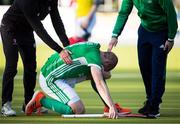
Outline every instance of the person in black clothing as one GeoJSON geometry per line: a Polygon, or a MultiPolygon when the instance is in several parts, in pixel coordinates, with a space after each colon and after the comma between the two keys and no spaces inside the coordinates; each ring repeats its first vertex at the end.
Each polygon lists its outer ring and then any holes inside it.
{"type": "Polygon", "coordinates": [[[66,64],[72,64],[69,51],[61,47],[52,39],[44,28],[41,22],[49,13],[50,15],[53,26],[64,47],[69,45],[69,41],[65,32],[64,26],[63,24],[57,8],[58,0],[15,0],[11,6],[4,15],[1,24],[1,32],[3,47],[4,52],[6,61],[2,84],[2,109],[1,111],[4,116],[11,116],[16,115],[16,112],[11,108],[11,104],[12,98],[14,78],[17,72],[18,52],[20,53],[23,62],[24,70],[23,82],[24,84],[24,98],[25,98],[24,102],[25,106],[31,99],[34,92],[35,85],[36,79],[36,47],[33,32],[34,30],[40,38],[51,48],[57,52],[58,52],[60,56],[66,64]]]}
{"type": "Polygon", "coordinates": [[[12,4],[14,0],[1,0],[0,3],[0,5],[11,5],[12,4]]]}

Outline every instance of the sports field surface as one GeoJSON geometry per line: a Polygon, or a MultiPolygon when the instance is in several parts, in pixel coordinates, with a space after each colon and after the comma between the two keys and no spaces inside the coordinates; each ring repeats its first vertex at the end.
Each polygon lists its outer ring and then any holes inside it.
{"type": "MultiPolygon", "coordinates": [[[[61,116],[55,112],[49,111],[49,114],[39,116],[35,115],[29,116],[25,116],[21,111],[23,100],[23,94],[22,71],[23,73],[21,59],[18,65],[18,73],[15,79],[12,105],[14,109],[18,112],[16,117],[0,117],[0,123],[6,124],[11,123],[18,124],[16,123],[27,124],[35,124],[40,123],[55,124],[53,123],[62,124],[66,123],[69,124],[95,124],[99,123],[104,124],[116,123],[123,124],[131,124],[129,123],[138,124],[180,124],[180,57],[179,52],[180,54],[180,48],[174,48],[170,54],[168,59],[167,68],[168,69],[167,74],[166,91],[163,98],[163,103],[161,106],[161,117],[157,119],[128,118],[120,118],[116,120],[113,120],[105,118],[79,118],[81,119],[75,118],[61,118],[61,116]]],[[[133,113],[137,113],[137,111],[142,105],[145,98],[145,93],[143,83],[139,72],[137,59],[136,48],[132,46],[126,46],[124,47],[118,47],[114,49],[114,52],[118,54],[119,60],[118,66],[112,72],[112,79],[108,80],[107,82],[114,101],[120,103],[123,107],[127,107],[132,109],[133,113]]],[[[75,90],[77,91],[80,97],[83,101],[86,107],[86,113],[91,113],[95,114],[103,112],[103,106],[102,102],[98,98],[98,97],[92,89],[88,81],[86,81],[76,86],[75,90]]],[[[53,51],[44,45],[38,45],[37,48],[37,56],[38,68],[37,72],[39,72],[39,69],[43,64],[47,58],[53,51]]],[[[0,94],[1,96],[2,84],[2,76],[5,62],[2,49],[2,45],[0,43],[0,94]]],[[[38,78],[37,83],[36,90],[40,89],[38,83],[38,78]]],[[[106,49],[106,46],[101,49],[106,49]]],[[[1,99],[0,102],[1,105],[1,99]]]]}

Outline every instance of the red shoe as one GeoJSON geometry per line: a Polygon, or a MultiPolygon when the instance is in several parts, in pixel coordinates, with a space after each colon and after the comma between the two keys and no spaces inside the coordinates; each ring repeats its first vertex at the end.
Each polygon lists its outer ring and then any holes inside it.
{"type": "MultiPolygon", "coordinates": [[[[126,108],[122,108],[118,103],[115,103],[115,106],[119,114],[128,114],[132,112],[131,109],[126,108]]],[[[109,107],[105,106],[104,109],[104,114],[109,113],[109,107]]]]}
{"type": "Polygon", "coordinates": [[[84,38],[78,37],[71,37],[69,38],[70,44],[70,45],[75,44],[81,42],[87,42],[84,38]]]}
{"type": "Polygon", "coordinates": [[[44,93],[40,91],[36,91],[33,96],[33,97],[26,106],[25,110],[25,114],[27,115],[31,115],[34,111],[35,110],[41,107],[42,106],[40,102],[41,99],[45,97],[44,93]]]}

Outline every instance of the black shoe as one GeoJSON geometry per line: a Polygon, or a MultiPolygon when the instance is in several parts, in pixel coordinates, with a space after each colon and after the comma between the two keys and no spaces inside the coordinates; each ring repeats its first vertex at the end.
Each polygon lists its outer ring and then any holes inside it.
{"type": "Polygon", "coordinates": [[[149,101],[145,101],[144,104],[144,106],[138,110],[138,113],[142,114],[147,115],[148,111],[149,111],[150,105],[149,101]]]}
{"type": "Polygon", "coordinates": [[[156,118],[160,116],[159,107],[160,106],[156,107],[151,106],[149,110],[148,110],[146,114],[148,118],[156,118]]]}

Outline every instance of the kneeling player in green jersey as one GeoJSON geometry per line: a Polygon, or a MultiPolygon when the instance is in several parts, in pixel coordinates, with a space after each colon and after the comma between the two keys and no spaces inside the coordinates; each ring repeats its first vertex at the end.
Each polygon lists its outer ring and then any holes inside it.
{"type": "Polygon", "coordinates": [[[109,92],[108,88],[104,80],[103,72],[107,72],[113,69],[116,65],[118,61],[117,57],[114,53],[110,52],[100,52],[100,45],[96,43],[88,42],[76,44],[66,47],[72,54],[71,56],[74,64],[65,64],[61,58],[59,57],[58,53],[53,54],[47,61],[41,69],[39,81],[41,89],[42,87],[43,92],[37,91],[34,95],[30,102],[26,105],[26,111],[25,111],[27,115],[31,115],[34,110],[42,106],[46,108],[50,109],[61,114],[82,114],[85,112],[85,108],[82,102],[77,94],[73,88],[75,84],[92,78],[94,81],[101,98],[105,101],[109,108],[109,118],[117,118],[118,114],[112,99],[109,92]],[[44,96],[45,92],[50,98],[44,96]]]}

